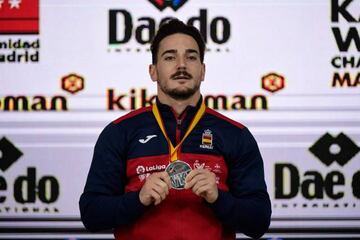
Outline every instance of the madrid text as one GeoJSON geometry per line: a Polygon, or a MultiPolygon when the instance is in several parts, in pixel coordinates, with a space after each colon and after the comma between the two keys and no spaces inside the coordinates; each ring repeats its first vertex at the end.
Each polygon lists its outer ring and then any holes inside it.
{"type": "Polygon", "coordinates": [[[336,70],[333,75],[332,82],[332,87],[360,87],[360,74],[359,70],[360,66],[360,58],[358,57],[360,50],[360,32],[358,27],[360,23],[360,8],[354,6],[359,3],[353,0],[352,0],[331,0],[331,18],[332,28],[331,28],[339,53],[331,59],[331,64],[336,70]],[[340,70],[346,70],[345,72],[340,70]]]}

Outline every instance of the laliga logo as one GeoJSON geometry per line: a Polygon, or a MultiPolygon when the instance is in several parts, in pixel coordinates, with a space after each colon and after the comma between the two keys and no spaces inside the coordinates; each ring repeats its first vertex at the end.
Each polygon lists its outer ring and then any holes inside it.
{"type": "Polygon", "coordinates": [[[161,11],[163,11],[166,7],[170,7],[175,11],[176,11],[188,1],[186,0],[149,0],[153,5],[161,11]]]}
{"type": "Polygon", "coordinates": [[[164,170],[166,167],[166,165],[158,165],[146,166],[139,165],[136,169],[136,173],[137,173],[140,180],[142,181],[146,179],[151,173],[151,172],[160,171],[164,170]]]}
{"type": "Polygon", "coordinates": [[[139,174],[144,174],[145,173],[145,169],[143,165],[142,167],[141,165],[136,168],[136,173],[139,174]]]}
{"type": "Polygon", "coordinates": [[[145,167],[140,165],[140,167],[139,165],[136,169],[136,173],[137,173],[140,180],[141,181],[145,180],[147,176],[147,175],[151,175],[150,174],[146,174],[145,171],[145,167]]]}

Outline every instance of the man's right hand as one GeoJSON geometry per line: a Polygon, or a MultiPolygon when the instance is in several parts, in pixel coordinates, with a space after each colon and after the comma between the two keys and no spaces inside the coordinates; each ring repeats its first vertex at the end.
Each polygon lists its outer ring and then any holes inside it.
{"type": "Polygon", "coordinates": [[[139,194],[139,198],[140,200],[143,205],[148,206],[153,203],[155,204],[153,205],[158,205],[159,203],[165,199],[168,194],[171,187],[170,178],[167,172],[163,171],[165,172],[158,172],[151,174],[148,178],[147,176],[146,181],[145,183],[141,189],[139,194]]]}

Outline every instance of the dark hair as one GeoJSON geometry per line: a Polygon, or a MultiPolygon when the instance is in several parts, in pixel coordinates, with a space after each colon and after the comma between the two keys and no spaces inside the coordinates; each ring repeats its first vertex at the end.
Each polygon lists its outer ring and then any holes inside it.
{"type": "Polygon", "coordinates": [[[198,29],[193,26],[189,25],[187,25],[181,21],[177,19],[172,19],[162,24],[153,39],[150,47],[152,55],[152,62],[154,65],[157,61],[157,55],[159,47],[161,40],[170,35],[177,33],[181,33],[186,34],[192,37],[197,43],[199,48],[200,54],[200,59],[203,64],[204,59],[205,43],[201,34],[198,29]]]}

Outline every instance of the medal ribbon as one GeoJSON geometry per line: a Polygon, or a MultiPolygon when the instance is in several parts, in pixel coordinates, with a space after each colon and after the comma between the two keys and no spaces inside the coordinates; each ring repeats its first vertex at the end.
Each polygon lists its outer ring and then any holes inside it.
{"type": "Polygon", "coordinates": [[[156,103],[152,105],[152,111],[161,130],[164,136],[167,141],[170,148],[170,156],[171,162],[178,160],[178,156],[177,151],[187,137],[195,127],[205,112],[206,107],[204,102],[202,102],[202,103],[185,134],[181,141],[174,147],[166,132],[165,127],[164,125],[160,114],[156,103]]]}

